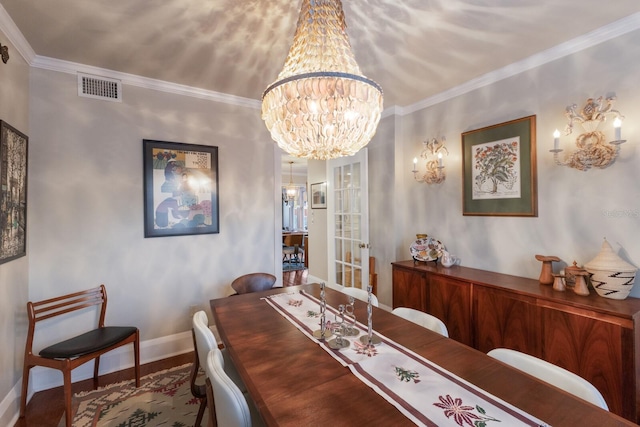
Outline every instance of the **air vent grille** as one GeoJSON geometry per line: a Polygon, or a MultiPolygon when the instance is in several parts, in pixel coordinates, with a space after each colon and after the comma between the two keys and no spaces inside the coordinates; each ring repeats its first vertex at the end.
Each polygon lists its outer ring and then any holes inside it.
{"type": "Polygon", "coordinates": [[[122,85],[120,80],[112,79],[84,74],[78,73],[78,96],[120,102],[122,101],[122,85]]]}

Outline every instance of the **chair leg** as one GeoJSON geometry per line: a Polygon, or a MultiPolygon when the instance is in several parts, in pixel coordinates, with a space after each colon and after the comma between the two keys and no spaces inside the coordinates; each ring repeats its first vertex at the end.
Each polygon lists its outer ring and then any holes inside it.
{"type": "Polygon", "coordinates": [[[30,370],[33,367],[25,362],[23,370],[22,387],[20,407],[20,413],[19,417],[24,419],[26,412],[26,406],[27,400],[28,386],[30,370]]]}
{"type": "Polygon", "coordinates": [[[207,401],[210,402],[209,407],[209,414],[208,427],[217,427],[217,420],[214,401],[212,385],[208,377],[205,381],[206,389],[207,401]]]}
{"type": "Polygon", "coordinates": [[[201,402],[197,416],[194,426],[196,427],[200,427],[203,419],[204,412],[207,406],[207,400],[206,395],[205,397],[201,399],[201,402]]]}
{"type": "Polygon", "coordinates": [[[65,413],[66,427],[72,427],[72,422],[71,401],[71,370],[66,368],[63,372],[64,391],[65,413]]]}
{"type": "Polygon", "coordinates": [[[94,370],[93,385],[94,389],[97,389],[98,387],[99,363],[100,365],[100,356],[99,356],[95,358],[94,366],[94,370]]]}
{"type": "Polygon", "coordinates": [[[136,388],[141,386],[140,385],[140,354],[139,349],[140,351],[139,331],[136,332],[136,337],[134,343],[134,356],[135,370],[136,388]]]}

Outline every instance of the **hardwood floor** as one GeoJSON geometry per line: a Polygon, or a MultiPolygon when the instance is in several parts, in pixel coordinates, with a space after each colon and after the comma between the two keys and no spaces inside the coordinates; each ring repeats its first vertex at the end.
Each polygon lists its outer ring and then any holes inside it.
{"type": "Polygon", "coordinates": [[[283,287],[289,286],[293,286],[307,283],[308,269],[303,270],[285,271],[283,273],[283,287]]]}
{"type": "MultiPolygon", "coordinates": [[[[64,413],[63,391],[62,387],[55,388],[35,393],[27,405],[25,419],[19,419],[14,427],[56,427],[64,413]]],[[[147,375],[151,373],[192,362],[194,359],[194,352],[187,353],[147,364],[141,365],[141,376],[147,375]]],[[[126,370],[100,376],[99,381],[100,387],[134,378],[134,367],[126,370]]],[[[89,391],[93,389],[93,379],[83,380],[72,385],[72,393],[77,393],[83,391],[89,391]]]]}

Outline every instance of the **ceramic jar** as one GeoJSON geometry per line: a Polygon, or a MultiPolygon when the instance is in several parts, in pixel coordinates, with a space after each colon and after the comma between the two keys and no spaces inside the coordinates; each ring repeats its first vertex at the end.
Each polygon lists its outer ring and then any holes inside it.
{"type": "Polygon", "coordinates": [[[608,298],[621,300],[626,298],[629,294],[633,286],[637,268],[626,262],[616,254],[611,246],[605,238],[601,250],[596,257],[583,266],[589,272],[591,276],[590,280],[593,287],[600,296],[608,298]]]}

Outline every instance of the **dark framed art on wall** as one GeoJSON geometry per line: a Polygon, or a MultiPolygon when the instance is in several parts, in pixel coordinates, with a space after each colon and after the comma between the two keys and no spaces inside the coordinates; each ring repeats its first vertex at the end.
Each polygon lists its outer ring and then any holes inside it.
{"type": "Polygon", "coordinates": [[[7,262],[26,255],[27,176],[28,142],[28,137],[5,122],[0,120],[0,264],[7,262]]]}
{"type": "Polygon", "coordinates": [[[322,182],[318,183],[311,184],[310,188],[311,198],[311,209],[327,209],[327,182],[322,182]]]}
{"type": "Polygon", "coordinates": [[[463,215],[492,216],[514,216],[537,217],[536,129],[536,115],[522,118],[462,133],[463,183],[463,215]]]}
{"type": "Polygon", "coordinates": [[[143,145],[144,189],[144,237],[155,237],[219,233],[218,166],[218,147],[152,140],[144,139],[143,145]]]}

